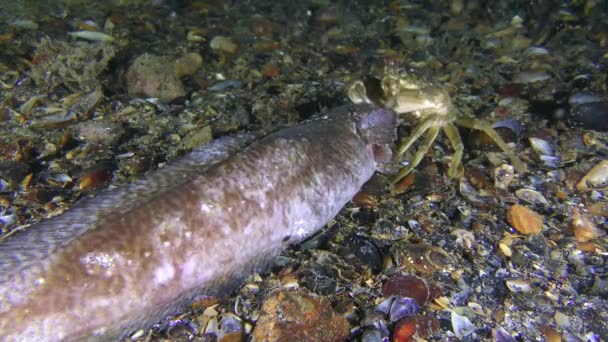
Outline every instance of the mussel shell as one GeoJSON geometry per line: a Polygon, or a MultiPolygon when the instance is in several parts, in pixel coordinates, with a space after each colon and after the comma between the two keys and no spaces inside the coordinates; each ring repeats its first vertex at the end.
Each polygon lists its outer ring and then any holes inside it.
{"type": "Polygon", "coordinates": [[[608,101],[598,101],[596,102],[591,102],[583,103],[572,108],[568,116],[567,122],[570,126],[599,131],[608,131],[608,101]]]}

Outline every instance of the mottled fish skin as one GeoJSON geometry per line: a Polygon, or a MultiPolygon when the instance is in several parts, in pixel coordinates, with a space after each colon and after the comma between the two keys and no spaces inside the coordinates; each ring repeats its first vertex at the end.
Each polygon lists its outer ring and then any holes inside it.
{"type": "Polygon", "coordinates": [[[394,139],[395,113],[386,109],[358,109],[354,114],[341,107],[320,119],[278,131],[253,142],[255,135],[244,135],[227,145],[216,141],[216,157],[209,158],[204,150],[194,152],[174,164],[124,188],[110,191],[96,198],[86,200],[65,213],[33,226],[0,244],[0,335],[5,341],[72,340],[110,340],[122,337],[138,328],[146,327],[181,309],[200,293],[221,293],[221,286],[246,274],[255,266],[264,266],[271,256],[281,252],[287,245],[301,241],[319,229],[343,207],[376,170],[376,157],[386,153],[377,153],[394,139]],[[236,153],[234,146],[247,146],[236,153]]]}

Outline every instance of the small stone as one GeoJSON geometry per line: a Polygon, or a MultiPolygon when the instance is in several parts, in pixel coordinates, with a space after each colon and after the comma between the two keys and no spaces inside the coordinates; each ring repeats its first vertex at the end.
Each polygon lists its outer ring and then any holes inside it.
{"type": "Polygon", "coordinates": [[[234,54],[238,49],[238,44],[234,42],[232,38],[223,36],[214,36],[210,42],[210,47],[214,50],[225,53],[234,54]]]}
{"type": "Polygon", "coordinates": [[[384,259],[381,251],[372,239],[359,235],[353,235],[346,240],[345,259],[350,265],[352,265],[358,269],[369,269],[374,273],[379,273],[382,269],[384,259]]]}
{"type": "Polygon", "coordinates": [[[176,76],[180,78],[185,76],[189,76],[195,74],[202,65],[203,64],[203,60],[201,55],[197,53],[188,53],[181,57],[177,59],[174,63],[174,71],[176,76]]]}
{"type": "Polygon", "coordinates": [[[513,82],[517,84],[528,84],[547,80],[551,78],[551,75],[543,71],[522,71],[524,72],[517,73],[514,77],[513,82]]]}
{"type": "Polygon", "coordinates": [[[592,190],[594,188],[599,188],[608,185],[608,160],[603,160],[597,164],[580,180],[576,186],[576,189],[584,192],[592,190]]]}
{"type": "Polygon", "coordinates": [[[384,283],[382,290],[384,297],[389,297],[393,295],[414,299],[418,304],[422,306],[429,300],[430,296],[429,287],[423,279],[411,274],[395,274],[384,283]]]}
{"type": "Polygon", "coordinates": [[[464,316],[459,315],[453,311],[451,313],[451,318],[452,326],[454,333],[457,337],[461,339],[467,336],[473,332],[476,328],[468,318],[464,316]]]}
{"type": "Polygon", "coordinates": [[[594,240],[599,237],[604,235],[604,232],[597,228],[597,227],[588,215],[583,211],[575,207],[572,211],[572,219],[570,223],[570,228],[578,242],[585,243],[594,240]]]}
{"type": "Polygon", "coordinates": [[[415,317],[406,317],[400,321],[396,324],[393,333],[393,341],[400,342],[411,341],[416,333],[416,324],[415,317]]]}
{"type": "Polygon", "coordinates": [[[546,325],[542,325],[540,326],[539,327],[539,331],[546,340],[546,341],[551,342],[561,342],[561,336],[558,331],[551,327],[546,325]]]}
{"type": "Polygon", "coordinates": [[[336,313],[326,299],[315,296],[306,290],[290,291],[281,290],[271,294],[262,305],[260,317],[253,332],[253,341],[334,341],[345,340],[349,333],[350,326],[346,318],[336,313]]]}
{"type": "Polygon", "coordinates": [[[549,203],[545,197],[539,192],[535,190],[531,189],[527,189],[523,188],[516,191],[515,194],[518,198],[531,204],[549,205],[549,203]]]}
{"type": "Polygon", "coordinates": [[[515,171],[513,166],[504,164],[494,169],[494,179],[496,187],[502,189],[507,189],[509,185],[514,179],[515,171]]]}
{"type": "Polygon", "coordinates": [[[571,323],[569,317],[565,314],[559,311],[556,311],[554,315],[554,319],[555,319],[557,325],[563,328],[567,328],[571,326],[571,323]]]}
{"type": "Polygon", "coordinates": [[[264,77],[269,79],[273,79],[278,77],[280,73],[280,69],[278,65],[278,64],[272,62],[265,64],[262,68],[261,73],[264,77]]]}
{"type": "Polygon", "coordinates": [[[608,101],[604,100],[591,102],[581,103],[573,106],[567,116],[567,123],[572,127],[592,130],[600,132],[604,132],[608,130],[608,120],[605,119],[608,112],[608,101]]]}
{"type": "Polygon", "coordinates": [[[84,141],[91,144],[107,146],[111,146],[118,142],[125,132],[124,128],[119,123],[100,121],[89,121],[83,122],[75,126],[76,131],[77,131],[75,135],[77,139],[84,141]]]}
{"type": "Polygon", "coordinates": [[[510,224],[520,233],[524,234],[524,235],[541,233],[543,224],[543,217],[539,214],[532,210],[524,206],[518,205],[514,205],[509,208],[507,215],[507,218],[510,224]]]}
{"type": "Polygon", "coordinates": [[[517,293],[528,293],[532,291],[532,286],[528,281],[519,279],[512,279],[506,281],[507,288],[512,292],[517,293]]]}
{"type": "Polygon", "coordinates": [[[601,216],[607,219],[608,215],[608,203],[601,202],[597,202],[589,206],[589,211],[592,215],[601,216]]]}
{"type": "Polygon", "coordinates": [[[420,308],[418,304],[415,300],[411,298],[397,297],[393,302],[389,314],[391,323],[397,321],[404,317],[413,315],[419,312],[420,308]]]}
{"type": "Polygon", "coordinates": [[[0,178],[11,184],[15,185],[22,181],[27,175],[30,171],[30,166],[26,163],[18,161],[6,160],[0,160],[0,178]]]}
{"type": "Polygon", "coordinates": [[[109,182],[111,180],[114,166],[110,163],[100,162],[88,171],[81,177],[79,182],[78,187],[81,191],[90,191],[99,189],[106,186],[109,182]]]}
{"type": "Polygon", "coordinates": [[[198,70],[202,64],[202,57],[197,54],[190,53],[174,62],[173,57],[165,56],[160,56],[148,54],[144,54],[136,58],[127,72],[127,86],[129,94],[135,96],[153,97],[159,99],[164,102],[170,102],[179,97],[185,96],[187,92],[180,78],[192,74],[198,70]]]}
{"type": "Polygon", "coordinates": [[[212,133],[211,126],[205,126],[200,129],[195,130],[187,135],[183,140],[183,145],[188,149],[192,149],[203,145],[209,142],[213,139],[212,133]]]}
{"type": "Polygon", "coordinates": [[[435,318],[423,315],[407,316],[396,323],[393,332],[393,341],[398,342],[407,342],[420,339],[424,340],[439,331],[440,327],[440,322],[435,318]]]}

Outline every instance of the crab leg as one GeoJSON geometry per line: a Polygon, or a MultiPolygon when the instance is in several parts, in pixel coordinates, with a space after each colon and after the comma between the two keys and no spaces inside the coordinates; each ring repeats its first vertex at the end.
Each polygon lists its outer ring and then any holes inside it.
{"type": "Polygon", "coordinates": [[[410,148],[413,143],[417,140],[428,130],[433,126],[435,126],[437,121],[435,116],[431,116],[425,119],[414,128],[406,142],[401,144],[398,148],[396,153],[394,157],[396,159],[398,158],[410,148]]]}
{"type": "Polygon", "coordinates": [[[426,136],[420,147],[416,152],[412,160],[408,166],[400,171],[398,174],[391,182],[393,185],[399,181],[407,175],[419,164],[426,154],[430,148],[437,137],[440,127],[432,125],[433,120],[425,120],[425,121],[415,128],[414,132],[408,141],[407,148],[403,149],[404,144],[401,146],[400,151],[402,153],[423,133],[426,131],[426,136]],[[431,121],[431,125],[427,123],[431,121]]]}
{"type": "Polygon", "coordinates": [[[472,118],[458,117],[455,122],[459,125],[467,128],[474,129],[482,131],[490,137],[508,156],[511,162],[517,171],[521,173],[525,172],[527,168],[525,163],[520,160],[514,153],[513,151],[507,144],[500,136],[492,126],[484,122],[481,122],[472,118]]]}
{"type": "Polygon", "coordinates": [[[455,179],[462,177],[464,173],[464,168],[461,162],[463,154],[464,148],[460,135],[456,126],[450,123],[443,126],[443,130],[455,152],[454,153],[450,162],[448,172],[448,177],[455,179]]]}

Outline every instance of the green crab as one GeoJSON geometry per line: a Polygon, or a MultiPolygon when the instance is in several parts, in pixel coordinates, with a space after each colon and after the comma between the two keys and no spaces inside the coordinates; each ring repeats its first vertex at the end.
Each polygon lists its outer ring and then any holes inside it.
{"type": "Polygon", "coordinates": [[[347,94],[351,101],[356,104],[364,103],[391,108],[399,114],[406,114],[419,122],[412,131],[409,137],[402,141],[394,155],[396,161],[411,147],[414,142],[424,135],[424,141],[414,155],[408,166],[401,169],[391,182],[393,185],[398,182],[411,172],[421,161],[432,145],[441,130],[445,133],[454,151],[447,173],[450,178],[459,178],[463,176],[464,170],[461,160],[463,155],[464,147],[456,125],[485,132],[508,156],[515,169],[519,172],[525,172],[526,164],[521,161],[490,124],[473,117],[466,117],[457,109],[453,105],[449,95],[445,89],[437,84],[422,80],[405,71],[400,71],[394,64],[388,64],[380,81],[381,95],[371,98],[365,85],[360,79],[349,86],[347,94]]]}

